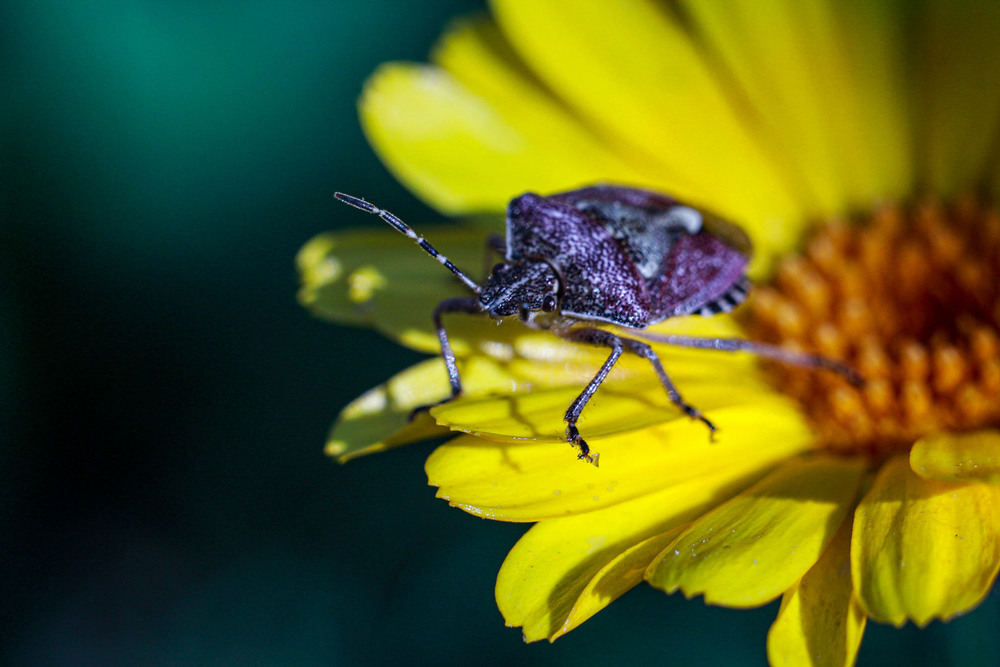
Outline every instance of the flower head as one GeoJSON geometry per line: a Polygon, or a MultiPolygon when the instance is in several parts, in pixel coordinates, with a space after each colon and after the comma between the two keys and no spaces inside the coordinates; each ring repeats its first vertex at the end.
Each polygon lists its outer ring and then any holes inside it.
{"type": "MultiPolygon", "coordinates": [[[[860,389],[831,374],[759,364],[746,356],[656,347],[675,384],[719,429],[714,442],[670,403],[645,359],[623,357],[584,413],[579,426],[603,456],[600,469],[578,463],[565,443],[563,413],[608,354],[514,322],[455,316],[447,325],[462,374],[464,394],[407,420],[411,409],[448,397],[448,380],[440,358],[410,368],[347,406],[334,429],[327,450],[342,460],[450,431],[465,433],[437,448],[425,465],[430,481],[451,504],[486,518],[535,523],[508,555],[497,580],[497,601],[508,624],[522,627],[526,640],[557,639],[641,581],[734,608],[783,601],[767,641],[771,662],[853,663],[867,619],[898,625],[949,618],[972,609],[994,585],[1000,559],[1000,215],[985,202],[1000,186],[993,149],[1000,126],[1000,89],[992,79],[1000,60],[1000,6],[984,2],[774,2],[582,3],[569,11],[563,3],[496,1],[490,18],[457,23],[441,40],[432,65],[386,64],[371,78],[361,102],[361,118],[373,146],[401,181],[445,213],[497,212],[522,191],[549,193],[599,182],[621,182],[663,191],[740,223],[755,242],[754,275],[763,285],[738,317],[668,319],[653,330],[713,337],[746,336],[847,361],[868,380],[860,389]]],[[[390,231],[318,236],[299,255],[303,302],[319,314],[341,322],[369,325],[417,350],[439,352],[429,313],[442,298],[468,293],[452,276],[390,231]]],[[[424,233],[460,267],[479,267],[490,219],[424,233]]]]}

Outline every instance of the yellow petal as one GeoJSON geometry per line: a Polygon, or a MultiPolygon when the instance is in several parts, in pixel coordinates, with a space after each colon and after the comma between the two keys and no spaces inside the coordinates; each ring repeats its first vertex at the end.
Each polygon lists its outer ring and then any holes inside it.
{"type": "Polygon", "coordinates": [[[936,479],[942,481],[985,481],[994,484],[1000,483],[1000,432],[993,430],[984,430],[966,433],[941,433],[925,436],[916,442],[910,452],[910,467],[918,475],[926,479],[936,479]]]}
{"type": "Polygon", "coordinates": [[[790,461],[756,485],[711,512],[693,524],[648,569],[647,580],[670,593],[679,589],[688,597],[704,593],[706,603],[737,607],[753,607],[769,602],[791,587],[817,560],[852,505],[864,467],[862,461],[820,458],[808,460],[797,459],[790,461]]]}
{"type": "MultiPolygon", "coordinates": [[[[302,282],[299,299],[319,316],[339,322],[372,326],[406,345],[430,353],[439,353],[439,344],[430,313],[441,299],[463,293],[464,287],[402,235],[378,227],[373,230],[320,235],[304,246],[297,259],[302,282]]],[[[557,399],[564,403],[542,412],[558,422],[570,401],[589,381],[608,355],[607,349],[567,343],[550,332],[528,328],[512,317],[500,322],[484,317],[453,315],[444,320],[462,373],[464,399],[437,409],[447,416],[440,421],[455,428],[489,429],[488,411],[479,408],[476,399],[503,404],[504,399],[483,399],[491,395],[524,394],[559,387],[572,396],[557,399]],[[466,415],[471,426],[461,421],[466,415]]],[[[327,452],[342,460],[440,434],[426,419],[409,425],[407,417],[414,407],[436,403],[449,395],[444,368],[438,360],[431,366],[422,366],[368,392],[345,409],[329,438],[327,452]]],[[[455,229],[442,228],[429,234],[441,250],[467,266],[481,266],[484,253],[479,224],[455,229]]],[[[705,359],[726,360],[725,372],[751,373],[752,358],[658,346],[671,351],[663,357],[684,373],[706,367],[705,359]]],[[[676,318],[654,328],[657,332],[729,338],[739,333],[731,318],[676,318]]],[[[619,363],[607,386],[653,375],[648,361],[630,355],[619,363]]],[[[677,412],[668,408],[660,417],[673,419],[677,412]]],[[[559,425],[550,437],[557,438],[564,427],[559,425]]]]}
{"type": "MultiPolygon", "coordinates": [[[[309,241],[299,252],[296,262],[300,277],[299,301],[317,316],[337,323],[372,327],[393,340],[419,351],[438,354],[440,345],[432,320],[433,309],[445,298],[471,295],[454,276],[421,250],[409,239],[373,219],[375,226],[371,229],[322,234],[309,241]]],[[[502,359],[521,357],[542,361],[565,361],[577,359],[584,363],[599,365],[606,355],[595,348],[569,345],[548,332],[526,327],[515,318],[508,318],[499,323],[489,318],[457,314],[444,318],[454,352],[460,357],[476,352],[502,359]]],[[[487,234],[502,230],[502,221],[491,228],[487,219],[471,219],[453,227],[439,227],[421,231],[440,251],[473,277],[483,265],[487,234]]],[[[704,329],[694,335],[735,336],[736,328],[729,321],[711,329],[704,329]]]]}
{"type": "MultiPolygon", "coordinates": [[[[548,389],[538,387],[529,392],[501,396],[457,400],[435,408],[432,413],[438,422],[451,428],[491,439],[508,440],[528,439],[554,441],[564,440],[566,410],[581,392],[600,364],[596,362],[587,369],[579,365],[569,367],[575,375],[582,375],[579,380],[566,386],[548,389]]],[[[613,381],[604,383],[586,406],[578,423],[581,434],[593,446],[599,445],[602,438],[668,422],[689,423],[690,419],[670,402],[665,390],[647,369],[623,365],[613,381]],[[635,372],[644,372],[644,377],[635,377],[635,372]]],[[[712,439],[722,441],[730,431],[721,413],[726,407],[745,403],[749,396],[768,392],[769,388],[755,372],[730,367],[724,372],[711,373],[723,365],[710,362],[701,362],[696,365],[675,363],[668,366],[674,382],[688,403],[700,410],[719,430],[712,439]]],[[[711,432],[699,422],[703,440],[707,440],[711,432]]]]}
{"type": "MultiPolygon", "coordinates": [[[[353,401],[341,412],[327,442],[326,453],[344,462],[358,456],[373,453],[448,433],[447,429],[435,424],[429,413],[420,412],[411,423],[410,416],[416,408],[436,404],[449,396],[450,388],[443,360],[438,358],[423,362],[401,372],[385,383],[368,391],[353,401]]],[[[475,355],[464,359],[459,363],[463,385],[464,401],[491,394],[510,394],[547,386],[565,373],[565,364],[523,359],[505,361],[481,355],[475,355]]],[[[586,381],[581,375],[579,382],[586,381]]]]}
{"type": "Polygon", "coordinates": [[[996,86],[996,73],[1000,64],[1000,5],[992,2],[956,2],[952,0],[930,0],[921,4],[919,50],[917,54],[919,67],[917,107],[922,113],[920,127],[923,175],[927,186],[938,195],[948,196],[974,188],[983,176],[1000,130],[1000,86],[996,86]]]}
{"type": "Polygon", "coordinates": [[[328,438],[325,450],[328,455],[335,457],[342,463],[359,456],[378,452],[447,433],[447,429],[437,426],[428,413],[419,413],[411,423],[409,417],[414,408],[435,403],[449,395],[449,388],[443,363],[439,358],[423,362],[401,372],[385,383],[368,391],[350,403],[341,413],[328,438]]]}
{"type": "MultiPolygon", "coordinates": [[[[499,328],[485,318],[478,318],[479,329],[472,329],[474,323],[466,322],[459,332],[478,351],[507,360],[504,371],[521,378],[521,392],[506,391],[494,396],[465,392],[464,397],[433,409],[434,418],[453,429],[499,440],[526,439],[564,440],[564,412],[594,376],[610,352],[604,347],[568,343],[549,332],[533,330],[512,321],[499,328]],[[500,336],[513,336],[508,343],[502,343],[500,336]]],[[[683,414],[671,404],[649,361],[636,355],[624,354],[588,405],[579,423],[585,438],[598,438],[680,418],[683,414]]],[[[675,384],[690,403],[705,411],[737,403],[754,394],[771,393],[757,372],[753,355],[689,349],[653,344],[675,384]]],[[[731,337],[738,332],[730,317],[672,319],[654,328],[654,332],[713,337],[731,337]]],[[[618,328],[618,332],[627,337],[631,331],[618,328]]]]}
{"type": "Polygon", "coordinates": [[[866,617],[854,595],[850,570],[850,545],[852,522],[845,519],[817,563],[784,594],[778,615],[768,634],[767,646],[769,663],[775,667],[779,665],[811,665],[817,667],[846,667],[854,664],[866,623],[866,617]]]}
{"type": "Polygon", "coordinates": [[[508,555],[498,576],[496,593],[499,608],[509,626],[522,626],[526,641],[548,638],[552,640],[574,628],[642,580],[646,567],[659,552],[675,539],[682,523],[689,521],[709,507],[735,494],[765,473],[761,470],[730,469],[688,479],[672,486],[602,510],[539,522],[522,537],[508,555]]]}
{"type": "Polygon", "coordinates": [[[355,458],[385,451],[413,443],[447,435],[449,430],[437,425],[429,414],[419,413],[411,420],[405,420],[393,414],[394,419],[347,419],[337,422],[331,431],[324,450],[327,455],[336,458],[339,463],[345,463],[355,458]]]}
{"type": "MultiPolygon", "coordinates": [[[[608,145],[577,119],[568,114],[563,104],[541,85],[513,50],[493,21],[484,17],[456,20],[436,45],[432,58],[472,95],[481,100],[531,143],[532,148],[547,164],[553,160],[571,165],[578,171],[572,181],[560,182],[548,188],[541,182],[524,183],[523,187],[509,192],[516,194],[525,189],[543,193],[583,183],[589,184],[597,181],[652,184],[653,173],[631,156],[608,145]]],[[[493,185],[497,184],[491,165],[484,165],[489,171],[493,185]]]]}
{"type": "Polygon", "coordinates": [[[855,514],[852,544],[852,571],[855,586],[864,609],[874,619],[900,626],[910,619],[922,627],[935,618],[946,619],[971,609],[988,593],[1000,566],[1000,488],[984,483],[957,484],[922,479],[912,472],[905,457],[900,456],[886,462],[855,514]]]}
{"type": "Polygon", "coordinates": [[[437,448],[425,463],[430,485],[439,486],[438,496],[475,515],[510,521],[532,521],[592,511],[660,490],[681,482],[730,468],[749,472],[771,466],[812,446],[812,434],[795,405],[773,394],[764,398],[749,397],[744,403],[712,413],[721,429],[714,443],[709,441],[704,425],[684,419],[654,428],[633,431],[600,441],[601,468],[578,462],[574,450],[565,442],[515,442],[493,443],[472,437],[460,437],[437,448]]]}
{"type": "Polygon", "coordinates": [[[724,0],[687,0],[683,5],[697,32],[706,38],[706,46],[724,65],[752,105],[775,152],[783,157],[790,177],[802,179],[801,189],[810,194],[814,214],[840,214],[850,205],[870,205],[875,197],[900,196],[910,183],[908,146],[909,137],[901,75],[899,22],[889,3],[852,0],[805,2],[794,0],[776,0],[765,3],[724,0]]]}
{"type": "MultiPolygon", "coordinates": [[[[675,529],[648,539],[630,548],[610,561],[587,582],[565,619],[556,631],[549,636],[550,641],[557,639],[580,625],[609,604],[643,580],[644,573],[651,559],[677,537],[682,525],[675,529]]],[[[529,634],[525,632],[525,641],[531,641],[529,634]]]]}
{"type": "Polygon", "coordinates": [[[913,164],[914,120],[909,112],[912,91],[909,87],[905,21],[899,20],[902,13],[899,2],[872,2],[868,0],[829,0],[843,40],[839,55],[845,59],[846,75],[856,90],[847,104],[839,136],[846,141],[853,141],[855,158],[852,164],[851,183],[858,207],[870,207],[872,197],[899,200],[912,194],[916,176],[913,164]]]}
{"type": "Polygon", "coordinates": [[[602,0],[578,3],[568,12],[565,3],[548,0],[525,2],[498,0],[492,4],[499,23],[508,39],[544,82],[623,153],[641,155],[660,164],[664,183],[679,182],[680,174],[690,185],[675,193],[746,225],[763,256],[792,247],[802,215],[801,203],[791,183],[784,179],[742,116],[742,109],[729,98],[720,82],[676,19],[660,4],[644,1],[625,3],[602,0]]]}
{"type": "MultiPolygon", "coordinates": [[[[452,275],[406,237],[389,229],[385,224],[372,216],[361,216],[357,224],[371,226],[362,230],[322,234],[309,241],[299,252],[296,262],[300,277],[299,301],[315,315],[338,323],[373,327],[385,335],[423,351],[437,352],[439,347],[431,319],[432,311],[443,298],[469,295],[469,291],[452,275]]],[[[457,265],[475,274],[483,264],[486,233],[476,226],[461,225],[422,230],[436,247],[457,265]]],[[[462,347],[461,335],[456,335],[458,347],[462,347]]],[[[502,222],[498,222],[494,231],[502,230],[502,222]]]]}
{"type": "MultiPolygon", "coordinates": [[[[593,547],[587,543],[587,532],[571,535],[569,542],[551,542],[551,535],[545,543],[531,535],[534,528],[515,547],[508,556],[498,576],[496,595],[498,606],[508,627],[522,627],[525,641],[530,642],[546,638],[553,641],[578,626],[640,582],[651,559],[677,536],[679,528],[648,538],[630,547],[617,545],[618,550],[593,547]],[[526,554],[529,543],[533,549],[526,554]]],[[[599,545],[606,536],[602,534],[595,538],[599,545]]],[[[557,519],[537,525],[543,526],[557,519]]]]}
{"type": "Polygon", "coordinates": [[[529,112],[545,104],[529,104],[526,113],[516,108],[513,98],[502,108],[494,107],[490,100],[467,88],[449,72],[437,66],[400,63],[383,64],[368,81],[359,104],[362,125],[368,139],[384,163],[400,181],[439,210],[450,213],[504,210],[510,199],[528,190],[545,194],[610,178],[633,181],[638,176],[592,140],[570,116],[545,113],[533,118],[529,112]]]}

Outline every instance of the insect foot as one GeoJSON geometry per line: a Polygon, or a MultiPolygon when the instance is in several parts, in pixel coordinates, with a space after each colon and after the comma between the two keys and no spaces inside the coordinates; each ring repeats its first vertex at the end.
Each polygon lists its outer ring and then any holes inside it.
{"type": "Polygon", "coordinates": [[[599,460],[600,454],[596,452],[592,454],[589,446],[580,434],[576,426],[575,422],[568,422],[566,430],[566,436],[567,440],[570,444],[579,448],[580,452],[577,456],[578,459],[583,460],[596,466],[599,466],[599,460]]]}
{"type": "Polygon", "coordinates": [[[709,437],[710,441],[714,441],[714,436],[717,430],[714,424],[701,413],[700,411],[685,403],[682,407],[683,410],[690,418],[699,420],[707,426],[709,430],[709,437]]]}

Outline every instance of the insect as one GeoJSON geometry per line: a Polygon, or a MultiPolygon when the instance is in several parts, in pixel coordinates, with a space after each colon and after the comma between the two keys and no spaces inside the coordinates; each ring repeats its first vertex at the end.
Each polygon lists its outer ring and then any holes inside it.
{"type": "Polygon", "coordinates": [[[694,314],[708,316],[731,311],[744,300],[751,286],[745,272],[751,251],[750,241],[740,227],[706,211],[699,210],[652,191],[612,185],[599,185],[546,196],[526,192],[508,203],[505,238],[491,238],[488,246],[504,256],[481,286],[393,214],[351,195],[336,193],[336,199],[377,216],[408,237],[458,277],[476,296],[445,299],[432,313],[450,383],[452,400],[462,394],[461,376],[441,317],[452,312],[500,317],[518,316],[526,325],[547,330],[569,341],[610,348],[609,357],[564,413],[566,441],[578,448],[578,458],[598,465],[599,453],[593,453],[577,427],[582,411],[624,352],[648,359],[672,403],[689,417],[702,421],[712,434],[717,428],[698,410],[684,401],[647,340],[684,347],[749,352],[787,364],[834,370],[856,385],[863,381],[851,368],[820,356],[789,351],[772,345],[733,338],[708,338],[652,334],[640,330],[672,317],[694,314]],[[633,331],[627,337],[593,325],[607,322],[633,331]]]}

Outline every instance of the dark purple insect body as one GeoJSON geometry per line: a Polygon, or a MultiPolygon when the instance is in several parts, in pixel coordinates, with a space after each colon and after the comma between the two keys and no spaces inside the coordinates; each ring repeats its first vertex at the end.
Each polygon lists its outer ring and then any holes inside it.
{"type": "Polygon", "coordinates": [[[502,316],[518,313],[524,305],[530,310],[543,309],[545,295],[554,296],[562,316],[611,323],[641,329],[670,317],[695,313],[710,314],[729,311],[744,299],[749,285],[744,276],[751,243],[740,228],[654,192],[612,186],[597,186],[544,197],[529,192],[511,201],[507,216],[506,263],[496,267],[479,296],[484,311],[502,316]]]}
{"type": "Polygon", "coordinates": [[[494,268],[483,287],[468,277],[396,216],[355,197],[338,193],[335,198],[379,217],[408,236],[462,280],[478,297],[446,299],[432,314],[449,376],[452,400],[462,392],[456,360],[441,318],[446,313],[487,314],[496,317],[516,315],[529,326],[547,329],[568,340],[611,348],[609,357],[565,413],[567,441],[579,448],[578,458],[597,464],[598,458],[580,434],[576,424],[584,408],[624,351],[648,359],[672,402],[686,414],[703,422],[714,433],[714,425],[682,399],[650,345],[633,337],[680,346],[729,351],[744,350],[789,364],[832,369],[857,384],[861,379],[847,367],[819,356],[792,352],[768,345],[744,340],[661,335],[637,331],[671,317],[695,314],[708,316],[730,311],[745,299],[750,284],[745,275],[751,247],[748,237],[739,227],[715,215],[690,207],[657,192],[618,186],[594,186],[548,196],[526,193],[509,202],[505,238],[491,238],[488,245],[506,258],[494,268]],[[635,330],[629,337],[591,326],[588,322],[609,323],[635,330]]]}

